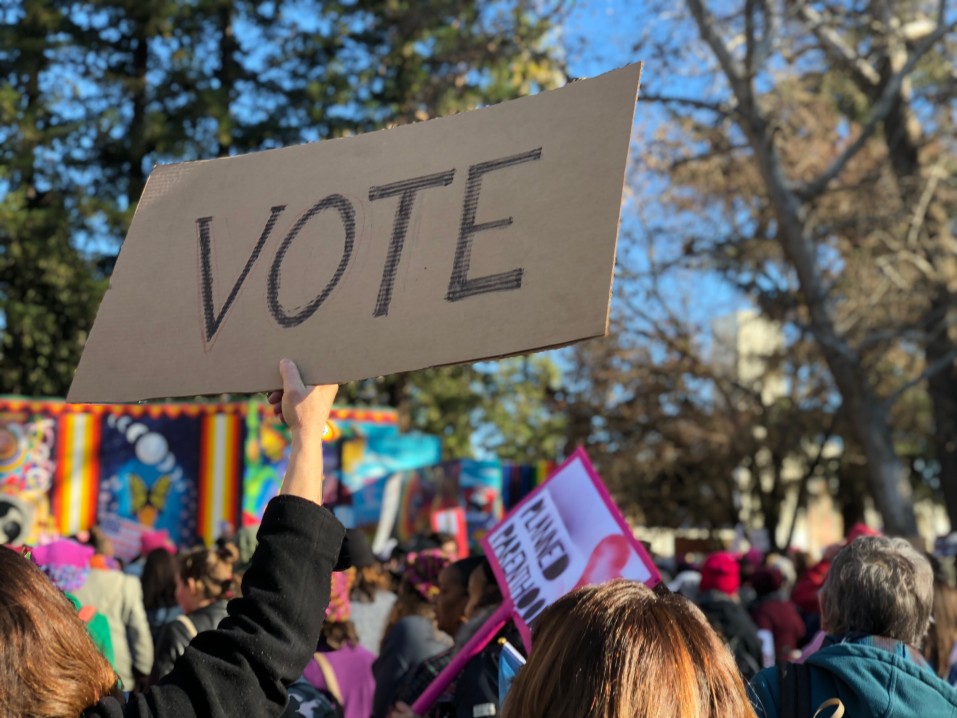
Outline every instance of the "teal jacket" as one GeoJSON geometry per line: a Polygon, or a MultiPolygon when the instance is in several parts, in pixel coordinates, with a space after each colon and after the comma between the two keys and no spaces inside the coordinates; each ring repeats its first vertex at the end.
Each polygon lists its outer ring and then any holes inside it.
{"type": "MultiPolygon", "coordinates": [[[[903,643],[872,637],[829,644],[806,659],[806,665],[811,666],[810,678],[812,715],[798,718],[811,718],[818,707],[830,699],[838,697],[845,707],[844,715],[853,718],[957,718],[957,691],[945,681],[937,677],[918,654],[903,643]]],[[[780,681],[777,667],[760,671],[750,683],[750,696],[758,718],[778,718],[780,714],[780,681]]],[[[818,718],[830,718],[835,710],[826,707],[818,718]]]]}

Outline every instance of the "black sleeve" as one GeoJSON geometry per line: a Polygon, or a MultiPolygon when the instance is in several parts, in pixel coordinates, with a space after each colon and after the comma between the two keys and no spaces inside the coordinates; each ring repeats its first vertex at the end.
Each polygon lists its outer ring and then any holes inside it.
{"type": "Polygon", "coordinates": [[[329,598],[331,572],[339,554],[344,529],[328,510],[299,497],[281,496],[269,502],[258,535],[258,547],[243,580],[243,597],[229,602],[228,614],[217,630],[203,633],[195,638],[167,677],[143,694],[135,694],[125,707],[113,699],[105,699],[83,714],[91,718],[190,718],[197,717],[224,718],[280,715],[287,699],[285,687],[299,677],[313,654],[329,598]]]}

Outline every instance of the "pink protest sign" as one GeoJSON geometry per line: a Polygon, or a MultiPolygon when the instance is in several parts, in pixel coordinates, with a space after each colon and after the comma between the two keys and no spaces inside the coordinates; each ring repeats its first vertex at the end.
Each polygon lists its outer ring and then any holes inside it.
{"type": "Polygon", "coordinates": [[[530,623],[549,605],[565,594],[581,586],[622,578],[640,581],[652,588],[662,580],[650,557],[634,536],[591,464],[584,450],[579,449],[544,483],[525,498],[481,542],[504,595],[503,604],[474,635],[416,701],[412,711],[417,715],[424,715],[470,660],[482,650],[511,617],[530,648],[530,623]]]}
{"type": "Polygon", "coordinates": [[[579,449],[544,483],[517,505],[482,541],[503,593],[514,606],[516,623],[526,636],[529,624],[549,605],[565,594],[581,586],[600,583],[616,578],[623,578],[640,581],[652,587],[661,581],[660,575],[647,552],[634,537],[624,518],[595,471],[583,449],[579,449]]]}

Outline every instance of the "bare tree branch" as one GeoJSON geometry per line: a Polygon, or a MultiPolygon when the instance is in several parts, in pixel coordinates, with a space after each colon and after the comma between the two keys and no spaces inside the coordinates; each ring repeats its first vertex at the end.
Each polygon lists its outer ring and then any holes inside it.
{"type": "Polygon", "coordinates": [[[942,158],[932,167],[928,181],[919,201],[918,205],[915,209],[906,240],[907,245],[912,247],[916,246],[918,235],[923,225],[930,203],[937,188],[940,179],[945,177],[946,173],[941,166],[942,158]]]}
{"type": "Polygon", "coordinates": [[[784,546],[791,546],[797,522],[797,516],[806,498],[809,481],[813,476],[822,459],[827,444],[830,440],[837,424],[838,412],[832,414],[830,422],[818,445],[818,449],[812,462],[801,477],[792,518],[784,546]]]}
{"type": "Polygon", "coordinates": [[[688,0],[688,6],[698,27],[702,38],[713,52],[737,97],[740,104],[745,105],[742,109],[749,111],[753,108],[753,99],[750,87],[744,71],[732,55],[724,40],[719,36],[716,28],[717,24],[703,5],[702,0],[688,0]]]}
{"type": "Polygon", "coordinates": [[[952,366],[957,359],[957,347],[955,347],[928,366],[921,374],[906,382],[882,401],[883,406],[888,410],[905,394],[911,389],[952,366]]]}
{"type": "Polygon", "coordinates": [[[875,70],[849,46],[834,28],[828,26],[822,15],[803,0],[796,4],[796,13],[802,19],[812,32],[821,42],[830,55],[849,70],[859,86],[866,87],[876,87],[880,81],[880,74],[875,70]]]}
{"type": "Polygon", "coordinates": [[[796,192],[804,202],[812,200],[823,192],[829,183],[841,173],[848,163],[862,148],[871,137],[879,125],[888,115],[898,101],[902,87],[918,63],[934,45],[948,33],[957,28],[957,21],[944,25],[940,25],[919,44],[902,68],[886,84],[878,100],[874,105],[858,136],[831,165],[820,176],[796,192]]]}
{"type": "Polygon", "coordinates": [[[637,100],[641,102],[683,105],[712,112],[726,117],[731,115],[737,111],[732,103],[719,103],[706,101],[699,98],[667,95],[661,95],[644,93],[640,93],[637,100]]]}

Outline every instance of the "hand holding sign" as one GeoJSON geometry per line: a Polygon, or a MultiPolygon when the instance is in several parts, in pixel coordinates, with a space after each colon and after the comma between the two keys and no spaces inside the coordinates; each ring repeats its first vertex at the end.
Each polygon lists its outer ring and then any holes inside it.
{"type": "Polygon", "coordinates": [[[305,386],[295,363],[284,358],[279,364],[284,389],[270,393],[270,402],[280,408],[283,417],[289,426],[292,434],[293,448],[282,484],[280,493],[302,497],[321,505],[324,461],[323,456],[322,439],[338,389],[337,385],[305,386]]]}

